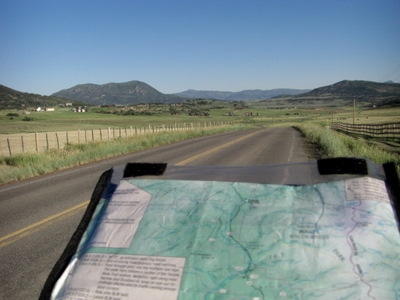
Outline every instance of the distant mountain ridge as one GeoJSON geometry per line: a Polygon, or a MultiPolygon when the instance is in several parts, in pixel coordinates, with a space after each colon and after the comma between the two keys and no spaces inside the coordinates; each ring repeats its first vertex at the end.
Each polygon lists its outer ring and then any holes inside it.
{"type": "Polygon", "coordinates": [[[136,81],[132,81],[121,83],[109,83],[100,85],[96,84],[80,84],[68,89],[64,89],[51,95],[54,96],[61,97],[73,100],[79,100],[97,105],[110,104],[118,104],[125,105],[129,104],[148,103],[156,102],[165,103],[181,102],[184,100],[178,96],[163,94],[144,82],[134,80],[136,81]]]}
{"type": "Polygon", "coordinates": [[[98,105],[107,104],[119,104],[123,105],[158,102],[169,103],[181,103],[188,99],[199,98],[207,99],[244,101],[248,100],[266,102],[279,102],[278,106],[286,105],[295,106],[335,106],[348,105],[351,100],[356,99],[358,103],[363,102],[367,104],[390,106],[400,106],[400,83],[388,82],[382,83],[357,80],[344,80],[334,84],[317,88],[301,94],[289,95],[289,93],[297,93],[305,90],[285,89],[263,90],[247,90],[239,92],[203,91],[189,90],[181,93],[169,95],[161,93],[144,82],[136,81],[131,81],[123,83],[110,83],[102,85],[92,84],[82,84],[57,92],[50,96],[45,96],[17,91],[0,84],[0,109],[15,108],[21,109],[38,106],[46,107],[59,105],[64,105],[68,102],[72,102],[74,106],[79,106],[91,104],[98,105]],[[251,100],[260,97],[265,100],[251,100]]]}
{"type": "Polygon", "coordinates": [[[212,91],[204,91],[190,90],[179,93],[171,94],[164,94],[144,82],[138,81],[131,81],[123,83],[109,83],[100,85],[96,84],[80,84],[70,88],[62,90],[53,94],[53,96],[82,101],[97,105],[110,104],[123,104],[121,105],[158,102],[165,103],[173,103],[182,102],[186,99],[204,98],[209,99],[232,101],[255,100],[259,100],[271,98],[280,95],[295,95],[311,91],[309,90],[287,89],[259,90],[246,90],[238,92],[212,91]]]}
{"type": "Polygon", "coordinates": [[[219,100],[233,101],[256,100],[262,100],[278,96],[285,95],[295,95],[305,93],[311,91],[310,89],[282,89],[260,90],[262,89],[245,90],[237,92],[223,91],[218,91],[196,90],[191,89],[186,91],[178,93],[172,94],[180,97],[193,99],[198,98],[212,99],[219,100]]]}

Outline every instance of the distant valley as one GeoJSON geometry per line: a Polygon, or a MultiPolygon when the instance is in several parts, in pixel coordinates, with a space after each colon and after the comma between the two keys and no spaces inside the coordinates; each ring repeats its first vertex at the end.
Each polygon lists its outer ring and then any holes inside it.
{"type": "Polygon", "coordinates": [[[200,98],[220,100],[233,101],[256,100],[262,100],[280,96],[296,95],[308,92],[311,90],[303,89],[280,89],[262,90],[258,89],[250,90],[245,90],[237,92],[219,91],[214,91],[192,90],[192,89],[186,91],[174,94],[174,95],[185,98],[197,99],[200,98]]]}

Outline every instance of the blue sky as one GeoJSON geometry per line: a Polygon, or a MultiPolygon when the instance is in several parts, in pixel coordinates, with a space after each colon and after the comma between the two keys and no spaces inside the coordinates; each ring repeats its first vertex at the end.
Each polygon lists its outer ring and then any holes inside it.
{"type": "Polygon", "coordinates": [[[180,0],[0,0],[0,83],[19,91],[48,95],[63,89],[84,83],[104,84],[109,82],[144,81],[163,93],[181,92],[188,89],[234,91],[250,89],[297,88],[311,89],[332,84],[342,80],[400,81],[400,0],[180,0]]]}

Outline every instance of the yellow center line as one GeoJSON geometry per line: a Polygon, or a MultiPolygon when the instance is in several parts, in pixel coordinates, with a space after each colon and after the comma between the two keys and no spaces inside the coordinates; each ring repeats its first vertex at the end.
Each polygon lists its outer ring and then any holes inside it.
{"type": "MultiPolygon", "coordinates": [[[[86,201],[82,203],[61,212],[44,219],[12,233],[0,238],[0,248],[10,244],[30,234],[36,232],[45,227],[51,224],[66,218],[67,217],[74,214],[83,209],[87,206],[90,201],[86,201]]],[[[239,142],[254,135],[259,132],[254,132],[244,136],[211,149],[181,161],[176,164],[181,166],[203,157],[239,142]]]]}
{"type": "Polygon", "coordinates": [[[252,136],[258,133],[259,132],[254,132],[250,134],[249,134],[234,140],[221,145],[201,153],[179,162],[175,164],[179,166],[185,165],[200,158],[204,157],[210,154],[215,152],[232,145],[243,140],[252,136]]]}
{"type": "Polygon", "coordinates": [[[86,201],[82,203],[61,212],[44,219],[12,233],[0,238],[0,248],[1,248],[18,240],[47,226],[52,223],[59,221],[83,209],[88,205],[89,201],[86,201]]]}

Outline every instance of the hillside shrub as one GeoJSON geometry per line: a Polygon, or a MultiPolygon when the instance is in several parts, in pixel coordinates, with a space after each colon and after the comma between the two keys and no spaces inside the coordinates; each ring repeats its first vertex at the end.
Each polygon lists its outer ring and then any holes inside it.
{"type": "Polygon", "coordinates": [[[34,118],[26,116],[21,120],[24,121],[33,121],[34,119],[34,118]]]}

